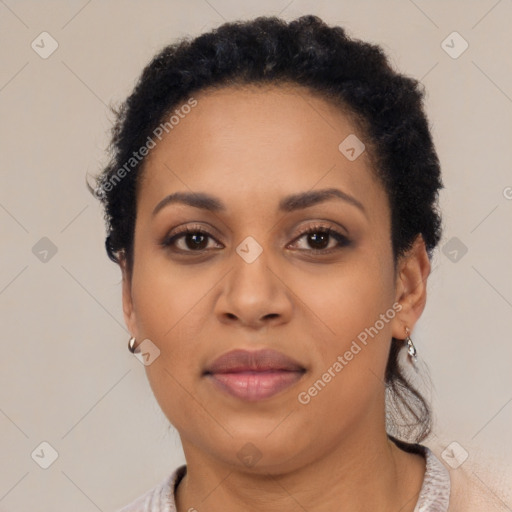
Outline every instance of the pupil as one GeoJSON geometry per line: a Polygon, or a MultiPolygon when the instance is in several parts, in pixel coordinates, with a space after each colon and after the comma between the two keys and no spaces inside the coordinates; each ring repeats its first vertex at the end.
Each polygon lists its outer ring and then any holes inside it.
{"type": "MultiPolygon", "coordinates": [[[[316,248],[320,247],[322,248],[326,246],[326,242],[329,236],[328,234],[324,233],[314,233],[309,235],[309,240],[316,248]]],[[[197,234],[192,234],[188,237],[187,241],[193,240],[192,244],[188,244],[190,249],[194,247],[202,249],[206,238],[204,235],[196,233],[197,234]]]]}
{"type": "Polygon", "coordinates": [[[189,240],[192,239],[194,240],[193,244],[189,245],[189,248],[204,248],[201,246],[201,239],[198,244],[196,239],[201,238],[203,239],[202,242],[204,243],[205,236],[201,234],[196,234],[198,233],[190,235],[189,236],[189,240]]]}
{"type": "Polygon", "coordinates": [[[310,239],[313,243],[313,245],[319,245],[323,247],[325,246],[325,242],[328,238],[328,234],[324,233],[315,233],[310,235],[310,239]],[[318,244],[319,239],[323,240],[318,244]]]}

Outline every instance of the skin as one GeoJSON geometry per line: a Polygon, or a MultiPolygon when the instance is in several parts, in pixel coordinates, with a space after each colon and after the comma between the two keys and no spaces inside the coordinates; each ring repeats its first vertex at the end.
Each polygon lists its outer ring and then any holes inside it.
{"type": "MultiPolygon", "coordinates": [[[[148,338],[160,349],[160,356],[146,368],[149,383],[163,411],[179,433],[187,462],[187,473],[177,489],[177,510],[240,511],[322,511],[343,510],[413,511],[424,476],[425,464],[423,457],[402,451],[386,438],[385,424],[384,373],[392,336],[404,340],[406,326],[412,331],[424,308],[430,264],[421,235],[395,269],[391,246],[390,208],[385,191],[372,172],[368,151],[350,162],[337,147],[350,134],[365,137],[339,108],[302,88],[285,85],[207,90],[194,95],[199,104],[149,153],[137,199],[133,274],[122,259],[124,316],[128,327],[138,341],[148,338]],[[273,348],[299,361],[307,370],[300,382],[272,397],[259,402],[246,402],[220,392],[201,375],[206,365],[233,348],[273,348]],[[350,347],[356,336],[374,323],[397,302],[403,307],[307,406],[298,402],[298,394],[309,389],[350,347]],[[335,198],[297,212],[279,213],[276,206],[284,195],[332,187],[338,188],[362,202],[366,212],[335,198]],[[165,196],[177,191],[210,193],[226,203],[226,211],[213,213],[181,204],[168,205],[153,217],[152,210],[165,196]],[[301,234],[317,223],[347,236],[351,243],[325,255],[311,251],[317,247],[301,234]],[[160,244],[167,235],[186,225],[198,226],[212,234],[204,243],[205,251],[197,257],[191,237],[175,241],[182,254],[160,244]],[[258,258],[249,265],[235,250],[250,235],[263,249],[258,258]],[[248,468],[236,455],[246,443],[253,443],[262,458],[248,468]]],[[[323,247],[336,248],[337,242],[331,236],[323,247]]]]}

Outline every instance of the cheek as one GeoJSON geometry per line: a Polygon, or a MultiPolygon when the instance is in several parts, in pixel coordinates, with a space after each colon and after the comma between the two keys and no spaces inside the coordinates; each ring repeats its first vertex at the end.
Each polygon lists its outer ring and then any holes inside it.
{"type": "Polygon", "coordinates": [[[198,272],[193,280],[178,268],[165,263],[159,258],[150,258],[142,253],[134,269],[132,288],[133,303],[137,319],[138,334],[141,339],[150,339],[160,351],[158,358],[146,368],[148,379],[159,402],[165,394],[172,396],[175,400],[180,398],[180,385],[186,389],[190,388],[190,380],[199,370],[198,356],[200,339],[194,329],[194,319],[201,307],[201,298],[209,291],[204,279],[199,278],[198,272]]]}
{"type": "Polygon", "coordinates": [[[199,403],[190,397],[195,393],[200,378],[206,346],[211,340],[207,324],[212,321],[212,293],[218,290],[219,280],[224,273],[217,268],[198,265],[178,265],[161,255],[141,250],[134,269],[132,291],[140,337],[149,339],[160,349],[160,355],[152,364],[146,367],[147,378],[158,402],[172,424],[178,427],[182,424],[187,425],[187,417],[195,416],[201,424],[201,410],[195,410],[199,403]]]}
{"type": "MultiPolygon", "coordinates": [[[[307,307],[304,313],[308,315],[331,340],[326,346],[336,349],[342,349],[344,344],[355,338],[367,328],[374,325],[384,313],[392,307],[394,296],[393,267],[390,259],[375,257],[380,251],[367,251],[361,250],[354,253],[340,264],[332,265],[328,272],[324,271],[311,275],[306,272],[296,279],[293,287],[294,291],[304,302],[307,307]],[[333,340],[339,340],[338,346],[333,340]]],[[[383,329],[379,324],[379,330],[389,331],[391,326],[386,322],[383,329]]]]}
{"type": "MultiPolygon", "coordinates": [[[[334,403],[340,407],[341,415],[347,415],[346,405],[357,416],[358,406],[363,411],[364,406],[381,394],[382,384],[390,346],[392,323],[397,311],[393,308],[394,288],[392,259],[373,257],[378,251],[361,252],[351,260],[333,270],[328,277],[301,280],[298,295],[307,297],[308,314],[320,328],[313,337],[315,362],[315,369],[303,389],[306,393],[312,385],[312,395],[320,397],[314,399],[316,407],[332,408],[334,403]]],[[[332,414],[339,415],[334,409],[332,414]]]]}
{"type": "Polygon", "coordinates": [[[322,320],[329,328],[323,328],[321,336],[315,336],[314,367],[310,377],[301,388],[297,401],[301,404],[299,408],[305,423],[314,417],[330,419],[322,424],[322,431],[326,438],[333,438],[360,426],[363,417],[380,411],[385,399],[384,378],[391,340],[391,323],[397,312],[392,307],[392,294],[383,285],[383,279],[370,273],[360,274],[355,272],[349,276],[333,279],[325,294],[318,292],[309,294],[308,305],[320,313],[322,320]]]}
{"type": "Polygon", "coordinates": [[[139,326],[146,337],[153,338],[163,343],[176,337],[176,333],[182,325],[187,323],[200,304],[201,299],[207,294],[212,285],[201,270],[193,265],[177,265],[171,262],[162,254],[148,250],[140,252],[140,256],[136,263],[134,271],[132,293],[139,326]]]}
{"type": "MultiPolygon", "coordinates": [[[[296,401],[295,405],[302,414],[304,424],[308,423],[316,411],[322,417],[327,413],[337,419],[331,423],[333,437],[342,424],[349,425],[364,414],[370,403],[380,395],[389,345],[390,323],[386,323],[376,336],[367,332],[392,305],[393,297],[392,267],[390,259],[378,256],[379,250],[363,246],[338,264],[319,266],[289,266],[283,279],[292,289],[288,299],[294,303],[294,314],[288,327],[291,333],[301,333],[305,335],[299,349],[313,366],[311,377],[299,390],[306,392],[320,380],[325,383],[329,378],[328,370],[335,374],[324,387],[318,383],[315,395],[307,407],[296,401]],[[336,362],[344,367],[337,373],[333,367],[336,362]],[[338,361],[339,355],[343,358],[343,364],[338,361]]],[[[133,294],[140,335],[153,341],[160,348],[160,357],[146,369],[149,382],[160,406],[172,424],[180,431],[191,431],[190,418],[194,418],[194,429],[200,439],[201,426],[211,425],[211,419],[191,396],[199,383],[200,359],[206,348],[208,326],[219,328],[213,315],[214,299],[210,294],[214,293],[217,301],[222,290],[224,271],[217,267],[205,265],[176,265],[161,257],[151,257],[141,254],[134,269],[133,294]]]]}

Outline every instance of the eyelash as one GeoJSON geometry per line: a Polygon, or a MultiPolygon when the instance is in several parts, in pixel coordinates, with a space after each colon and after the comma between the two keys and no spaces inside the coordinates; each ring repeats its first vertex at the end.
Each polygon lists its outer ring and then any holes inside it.
{"type": "MultiPolygon", "coordinates": [[[[320,234],[334,238],[339,243],[336,247],[328,249],[301,249],[300,251],[310,252],[314,254],[319,254],[326,255],[341,249],[346,246],[350,245],[350,240],[344,235],[330,227],[318,225],[313,225],[293,240],[297,241],[305,236],[311,234],[320,234]]],[[[161,246],[168,249],[172,247],[178,239],[183,238],[189,234],[195,234],[204,235],[216,241],[216,239],[208,232],[198,226],[187,226],[187,227],[170,236],[168,236],[161,242],[161,246]]],[[[202,254],[209,249],[193,250],[188,250],[178,249],[177,252],[202,254]]]]}

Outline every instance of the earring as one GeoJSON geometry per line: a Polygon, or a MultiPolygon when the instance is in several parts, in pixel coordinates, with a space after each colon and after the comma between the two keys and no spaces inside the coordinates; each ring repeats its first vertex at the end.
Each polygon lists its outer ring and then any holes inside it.
{"type": "Polygon", "coordinates": [[[413,342],[409,335],[410,331],[409,328],[405,327],[406,333],[406,337],[404,341],[407,345],[408,349],[408,353],[413,363],[417,363],[417,351],[413,342]]]}
{"type": "Polygon", "coordinates": [[[135,353],[135,346],[136,338],[131,336],[128,342],[128,348],[131,353],[135,353]]]}

